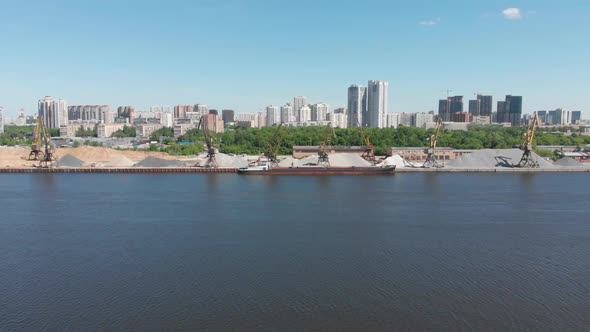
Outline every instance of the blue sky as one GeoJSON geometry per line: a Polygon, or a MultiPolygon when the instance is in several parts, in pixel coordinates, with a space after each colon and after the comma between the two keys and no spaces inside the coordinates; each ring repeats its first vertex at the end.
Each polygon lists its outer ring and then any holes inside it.
{"type": "Polygon", "coordinates": [[[232,0],[154,1],[148,0],[58,1],[0,0],[0,104],[10,116],[23,106],[30,113],[35,110],[37,100],[46,95],[62,98],[73,104],[134,105],[142,109],[150,106],[203,103],[215,108],[230,108],[242,112],[260,111],[268,104],[280,105],[299,95],[306,95],[310,102],[327,102],[333,107],[346,105],[346,88],[353,83],[366,85],[369,79],[389,80],[389,109],[394,112],[416,112],[434,110],[447,88],[469,100],[475,92],[493,94],[495,100],[507,94],[524,95],[524,112],[561,107],[571,110],[582,110],[590,118],[590,77],[590,0],[485,0],[420,0],[310,1],[232,0]]]}

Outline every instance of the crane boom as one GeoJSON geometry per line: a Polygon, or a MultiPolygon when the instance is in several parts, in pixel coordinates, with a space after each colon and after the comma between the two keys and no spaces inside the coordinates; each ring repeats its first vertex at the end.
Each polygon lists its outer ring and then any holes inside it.
{"type": "Polygon", "coordinates": [[[530,125],[525,133],[523,134],[524,138],[523,143],[520,147],[521,150],[523,150],[523,154],[519,163],[512,167],[531,168],[538,168],[539,166],[538,162],[534,160],[533,155],[532,157],[533,142],[535,135],[536,130],[539,124],[538,115],[536,112],[533,115],[533,119],[530,125]]]}
{"type": "Polygon", "coordinates": [[[199,123],[196,129],[202,129],[207,149],[207,160],[204,167],[213,168],[217,168],[218,164],[216,160],[216,149],[214,145],[214,139],[206,126],[203,120],[204,116],[200,116],[199,123]]]}
{"type": "Polygon", "coordinates": [[[364,145],[365,145],[365,150],[361,156],[364,159],[375,164],[376,160],[374,152],[374,146],[375,145],[371,144],[370,138],[370,134],[366,133],[361,124],[357,122],[359,126],[362,140],[364,145]]]}
{"type": "Polygon", "coordinates": [[[270,163],[274,165],[278,164],[278,155],[281,144],[283,137],[283,130],[282,132],[283,125],[282,121],[276,128],[271,137],[266,143],[266,150],[263,155],[267,158],[270,163]]]}
{"type": "Polygon", "coordinates": [[[327,152],[332,140],[332,138],[336,136],[334,129],[331,125],[331,122],[329,122],[318,150],[318,165],[326,167],[330,165],[329,161],[329,157],[327,152]]]}
{"type": "Polygon", "coordinates": [[[429,148],[425,151],[427,155],[426,159],[422,167],[427,168],[433,167],[440,168],[444,166],[439,163],[436,157],[436,150],[438,139],[442,125],[442,120],[443,119],[439,118],[434,132],[429,139],[429,148]]]}

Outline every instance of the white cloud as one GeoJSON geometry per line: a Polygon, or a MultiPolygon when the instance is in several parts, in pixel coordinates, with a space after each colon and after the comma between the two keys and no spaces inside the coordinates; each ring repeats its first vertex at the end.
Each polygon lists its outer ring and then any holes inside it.
{"type": "Polygon", "coordinates": [[[436,25],[440,22],[440,18],[435,19],[437,20],[429,20],[419,21],[418,23],[419,25],[428,26],[432,26],[436,25]]]}
{"type": "Polygon", "coordinates": [[[518,8],[507,8],[503,10],[502,13],[505,19],[512,20],[517,20],[522,18],[521,10],[518,8]]]}

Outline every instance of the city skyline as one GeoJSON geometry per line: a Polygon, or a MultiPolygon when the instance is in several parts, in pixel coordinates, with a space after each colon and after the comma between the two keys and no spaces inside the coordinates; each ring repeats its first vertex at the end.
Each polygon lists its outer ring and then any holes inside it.
{"type": "Polygon", "coordinates": [[[586,118],[590,109],[584,90],[590,71],[587,61],[590,48],[581,42],[590,32],[590,25],[585,18],[590,4],[570,1],[570,6],[545,0],[493,1],[482,3],[419,1],[410,3],[397,1],[370,1],[366,6],[338,5],[305,1],[296,3],[245,2],[240,0],[156,3],[130,1],[109,3],[62,1],[59,7],[42,1],[29,1],[5,6],[0,14],[0,37],[5,51],[1,56],[0,103],[7,117],[14,117],[20,108],[25,108],[29,114],[36,109],[36,100],[45,95],[63,98],[71,104],[135,105],[139,111],[154,105],[167,105],[205,103],[219,109],[233,109],[237,112],[263,111],[267,105],[283,105],[289,96],[300,94],[335,107],[346,106],[345,86],[374,79],[389,81],[389,112],[425,112],[437,109],[437,102],[451,89],[453,95],[464,95],[466,104],[478,93],[500,101],[507,94],[524,95],[523,113],[559,108],[584,112],[586,118]],[[312,10],[333,23],[320,27],[282,24],[283,12],[304,13],[312,10]],[[353,18],[359,19],[352,29],[347,22],[353,18]],[[196,12],[199,16],[199,24],[192,24],[196,12]],[[357,43],[354,49],[349,47],[351,38],[357,43]],[[449,47],[448,38],[459,41],[449,47]],[[45,18],[52,17],[50,25],[45,18]]]}

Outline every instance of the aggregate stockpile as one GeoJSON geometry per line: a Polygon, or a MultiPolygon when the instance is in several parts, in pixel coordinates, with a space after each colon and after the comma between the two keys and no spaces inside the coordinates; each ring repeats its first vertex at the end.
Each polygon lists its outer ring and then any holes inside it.
{"type": "MultiPolygon", "coordinates": [[[[344,153],[339,154],[333,154],[329,155],[330,166],[337,167],[368,167],[373,165],[356,154],[344,153]]],[[[299,167],[308,164],[317,164],[318,160],[318,156],[309,156],[301,159],[297,159],[289,156],[284,158],[280,158],[279,165],[281,167],[299,167]]]]}
{"type": "MultiPolygon", "coordinates": [[[[483,149],[474,151],[472,153],[466,154],[454,160],[445,163],[445,168],[464,169],[480,169],[503,168],[512,168],[514,164],[518,163],[523,155],[523,151],[519,149],[483,149]]],[[[532,156],[539,164],[539,169],[555,169],[557,166],[532,152],[532,156]]]]}

